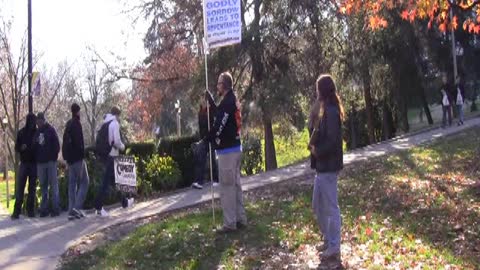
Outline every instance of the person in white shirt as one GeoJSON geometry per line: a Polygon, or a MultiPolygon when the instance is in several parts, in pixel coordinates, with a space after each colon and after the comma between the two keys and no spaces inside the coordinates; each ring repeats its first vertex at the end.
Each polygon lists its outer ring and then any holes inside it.
{"type": "MultiPolygon", "coordinates": [[[[105,169],[102,181],[95,202],[96,214],[103,217],[108,216],[108,212],[103,208],[103,203],[104,199],[108,192],[110,186],[114,185],[115,181],[114,164],[114,157],[119,156],[120,152],[124,150],[125,146],[121,139],[120,130],[119,119],[121,112],[119,108],[113,107],[110,114],[107,114],[97,137],[101,136],[102,128],[108,128],[108,147],[106,153],[109,153],[104,157],[100,156],[104,165],[105,169]]],[[[97,148],[98,146],[98,142],[99,138],[97,138],[97,148]]]]}
{"type": "Polygon", "coordinates": [[[443,114],[442,121],[442,128],[445,128],[447,124],[447,116],[448,118],[448,123],[450,127],[452,124],[452,119],[451,100],[449,96],[450,90],[450,85],[446,82],[446,78],[443,79],[444,83],[441,89],[441,93],[442,97],[441,102],[443,114]]]}

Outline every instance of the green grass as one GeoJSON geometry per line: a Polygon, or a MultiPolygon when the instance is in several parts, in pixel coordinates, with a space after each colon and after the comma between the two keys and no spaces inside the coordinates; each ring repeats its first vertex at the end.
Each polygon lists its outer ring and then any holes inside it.
{"type": "MultiPolygon", "coordinates": [[[[480,161],[477,148],[480,144],[480,129],[477,128],[432,145],[417,148],[386,157],[377,158],[350,166],[341,173],[339,185],[339,199],[342,215],[342,256],[344,265],[351,269],[413,269],[480,269],[480,222],[480,199],[471,188],[472,179],[479,179],[478,165],[480,161]]],[[[247,210],[251,225],[246,229],[227,236],[216,236],[211,230],[211,213],[207,210],[191,213],[182,213],[139,228],[122,240],[108,244],[74,258],[63,265],[61,269],[218,269],[254,269],[262,265],[268,265],[272,269],[282,269],[286,262],[274,259],[280,254],[290,254],[289,263],[298,263],[305,267],[309,258],[316,258],[316,253],[305,259],[305,253],[321,240],[311,209],[311,183],[301,185],[298,180],[256,190],[248,196],[247,210]]]]}
{"type": "Polygon", "coordinates": [[[8,172],[9,180],[8,182],[9,186],[9,190],[10,200],[8,210],[7,207],[7,201],[6,192],[7,188],[6,187],[6,182],[2,179],[4,179],[4,172],[0,173],[0,207],[9,212],[10,213],[14,212],[13,211],[14,206],[15,202],[15,179],[15,174],[12,170],[8,172]]]}
{"type": "MultiPolygon", "coordinates": [[[[306,159],[309,155],[309,150],[308,152],[307,147],[309,140],[309,136],[308,131],[309,130],[305,129],[301,132],[297,132],[293,134],[291,138],[280,137],[280,136],[275,137],[275,147],[278,167],[282,167],[287,166],[292,164],[306,159]]],[[[262,146],[264,143],[262,140],[262,146]]]]}
{"type": "MultiPolygon", "coordinates": [[[[3,174],[1,174],[0,177],[0,205],[3,209],[7,210],[7,205],[6,192],[7,188],[6,187],[6,183],[3,179],[3,174]]],[[[9,186],[10,204],[8,210],[10,214],[13,210],[15,201],[14,193],[15,191],[15,182],[14,177],[11,176],[14,174],[9,174],[10,178],[8,182],[9,186]]]]}

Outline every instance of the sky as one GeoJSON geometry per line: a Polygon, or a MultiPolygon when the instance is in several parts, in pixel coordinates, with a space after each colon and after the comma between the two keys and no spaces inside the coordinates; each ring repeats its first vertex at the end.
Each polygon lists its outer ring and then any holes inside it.
{"type": "MultiPolygon", "coordinates": [[[[32,15],[33,43],[34,51],[38,52],[41,56],[39,64],[52,68],[60,62],[66,61],[72,65],[82,59],[87,53],[87,46],[92,47],[106,58],[112,53],[126,59],[128,65],[139,63],[147,56],[143,46],[143,38],[148,28],[148,23],[142,19],[134,24],[134,19],[137,13],[123,13],[128,8],[119,0],[32,0],[32,15]]],[[[12,46],[18,48],[22,38],[26,35],[27,25],[27,0],[0,0],[0,15],[4,18],[11,19],[13,23],[10,35],[12,46]]]]}

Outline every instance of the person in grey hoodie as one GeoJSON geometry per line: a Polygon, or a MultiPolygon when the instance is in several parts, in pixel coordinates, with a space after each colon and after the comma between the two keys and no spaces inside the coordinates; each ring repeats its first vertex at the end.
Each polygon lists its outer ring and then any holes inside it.
{"type": "Polygon", "coordinates": [[[121,139],[120,130],[119,119],[121,112],[119,108],[115,107],[111,108],[111,113],[106,115],[103,125],[108,125],[108,142],[111,147],[111,151],[107,156],[102,158],[102,162],[104,166],[104,173],[102,181],[95,202],[95,206],[97,215],[104,217],[108,217],[108,213],[103,207],[103,203],[104,199],[108,192],[110,186],[114,185],[115,181],[114,162],[114,157],[119,156],[120,152],[125,150],[125,146],[121,139]]]}
{"type": "Polygon", "coordinates": [[[43,113],[37,113],[37,126],[38,128],[35,134],[33,144],[37,165],[37,171],[40,183],[42,197],[40,207],[40,217],[47,217],[50,213],[52,217],[60,215],[59,192],[59,188],[57,174],[57,162],[60,146],[58,136],[56,130],[46,121],[43,113]],[[50,188],[50,192],[52,196],[52,209],[48,210],[49,194],[49,186],[50,188]]]}

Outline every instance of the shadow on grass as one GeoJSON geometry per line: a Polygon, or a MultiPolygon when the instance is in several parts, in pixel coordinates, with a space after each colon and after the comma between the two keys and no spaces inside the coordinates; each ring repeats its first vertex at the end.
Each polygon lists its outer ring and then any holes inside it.
{"type": "Polygon", "coordinates": [[[460,258],[470,264],[480,267],[480,241],[478,237],[480,216],[469,204],[476,199],[469,193],[455,191],[466,186],[460,181],[473,175],[464,175],[467,166],[471,166],[475,151],[469,148],[473,145],[472,140],[480,136],[480,131],[477,129],[427,148],[429,158],[415,157],[421,154],[422,149],[401,152],[389,158],[382,158],[369,161],[353,172],[345,172],[345,176],[351,180],[344,182],[345,192],[340,192],[340,201],[346,204],[355,206],[356,210],[348,212],[349,219],[354,220],[369,212],[391,219],[393,224],[403,228],[440,250],[447,250],[455,258],[460,258]],[[361,190],[347,187],[351,182],[356,182],[361,190]],[[389,176],[403,177],[403,181],[393,181],[389,176]],[[431,156],[435,159],[430,161],[431,156]]]}

